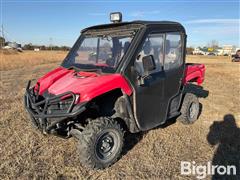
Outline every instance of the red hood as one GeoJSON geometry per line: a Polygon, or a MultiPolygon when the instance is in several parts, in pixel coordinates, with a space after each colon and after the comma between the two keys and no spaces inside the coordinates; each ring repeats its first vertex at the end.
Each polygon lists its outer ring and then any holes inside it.
{"type": "Polygon", "coordinates": [[[81,72],[77,73],[73,70],[69,70],[62,67],[60,67],[48,73],[44,76],[38,80],[40,87],[39,94],[42,95],[47,89],[50,94],[58,95],[70,91],[76,94],[80,94],[80,102],[88,101],[95,97],[105,93],[114,89],[120,88],[124,92],[129,95],[131,95],[132,91],[129,85],[123,76],[119,74],[101,74],[86,72],[81,72]]]}

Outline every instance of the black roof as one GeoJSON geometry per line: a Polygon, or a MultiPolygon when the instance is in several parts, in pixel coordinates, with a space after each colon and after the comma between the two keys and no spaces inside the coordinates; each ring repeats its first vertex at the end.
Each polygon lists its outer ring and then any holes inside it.
{"type": "Polygon", "coordinates": [[[90,30],[95,30],[109,28],[120,27],[118,26],[132,25],[139,28],[142,26],[148,27],[153,26],[159,26],[160,29],[162,27],[172,29],[176,29],[180,30],[185,33],[185,29],[180,23],[172,21],[144,21],[138,20],[136,21],[126,22],[114,23],[104,24],[92,26],[84,29],[81,31],[84,32],[90,30]]]}

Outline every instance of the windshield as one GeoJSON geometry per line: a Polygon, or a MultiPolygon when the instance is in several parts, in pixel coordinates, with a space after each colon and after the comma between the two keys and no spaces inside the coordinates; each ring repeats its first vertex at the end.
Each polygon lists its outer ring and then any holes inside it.
{"type": "Polygon", "coordinates": [[[68,68],[77,68],[84,71],[93,70],[100,70],[105,73],[111,73],[115,72],[116,68],[120,62],[122,58],[127,51],[129,47],[133,37],[135,33],[122,34],[114,33],[106,35],[92,34],[93,35],[82,34],[75,44],[62,64],[63,67],[68,68]]]}

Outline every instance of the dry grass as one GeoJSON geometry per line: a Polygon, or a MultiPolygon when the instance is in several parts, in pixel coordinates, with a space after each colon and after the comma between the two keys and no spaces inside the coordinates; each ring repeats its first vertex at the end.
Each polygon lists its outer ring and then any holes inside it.
{"type": "Polygon", "coordinates": [[[7,50],[9,51],[0,51],[1,56],[0,61],[0,70],[7,70],[20,68],[29,67],[37,65],[53,63],[60,62],[63,60],[67,53],[68,52],[60,51],[41,51],[37,52],[33,51],[25,51],[21,52],[11,51],[7,50]]]}
{"type": "MultiPolygon", "coordinates": [[[[167,179],[192,179],[193,176],[186,177],[180,175],[180,161],[194,161],[205,165],[208,161],[221,162],[221,156],[234,163],[239,161],[240,142],[239,128],[231,126],[223,126],[215,128],[212,126],[210,134],[210,127],[214,121],[219,121],[219,124],[223,123],[223,119],[225,115],[230,114],[234,117],[239,127],[240,114],[239,110],[240,104],[239,100],[240,94],[240,79],[239,75],[240,67],[240,63],[231,63],[227,57],[219,57],[191,56],[187,58],[189,62],[206,63],[206,79],[203,86],[205,90],[209,91],[208,97],[199,99],[203,106],[202,113],[198,121],[194,124],[189,126],[185,126],[179,123],[174,123],[164,128],[159,128],[140,134],[133,135],[127,137],[127,147],[123,156],[119,161],[110,168],[100,171],[93,171],[85,168],[80,164],[75,145],[74,139],[65,140],[52,136],[44,136],[32,128],[23,107],[22,99],[26,82],[29,79],[39,77],[48,71],[56,67],[65,54],[61,52],[25,52],[14,55],[3,55],[3,59],[1,59],[1,90],[0,109],[1,113],[0,122],[0,179],[31,179],[35,178],[40,179],[88,179],[167,179]],[[210,140],[218,137],[223,137],[220,141],[220,145],[210,140]],[[231,139],[231,140],[224,138],[223,135],[231,139]],[[215,133],[214,138],[209,138],[215,133]]],[[[231,116],[226,116],[226,120],[230,118],[232,120],[231,116]]]]}

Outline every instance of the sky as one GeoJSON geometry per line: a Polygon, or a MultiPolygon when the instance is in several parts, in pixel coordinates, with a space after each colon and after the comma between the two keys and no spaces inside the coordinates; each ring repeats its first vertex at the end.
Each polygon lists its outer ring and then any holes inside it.
{"type": "Polygon", "coordinates": [[[75,41],[80,34],[81,29],[89,26],[106,23],[109,23],[109,13],[118,11],[122,12],[124,21],[141,20],[164,20],[177,21],[184,25],[188,36],[188,46],[198,47],[206,45],[213,40],[217,40],[220,45],[235,45],[240,47],[240,7],[239,0],[168,0],[170,1],[144,0],[138,1],[134,0],[130,1],[124,0],[92,1],[82,0],[49,0],[1,0],[1,24],[3,24],[4,34],[9,41],[16,41],[23,44],[30,43],[38,45],[63,45],[72,46],[75,41]]]}

